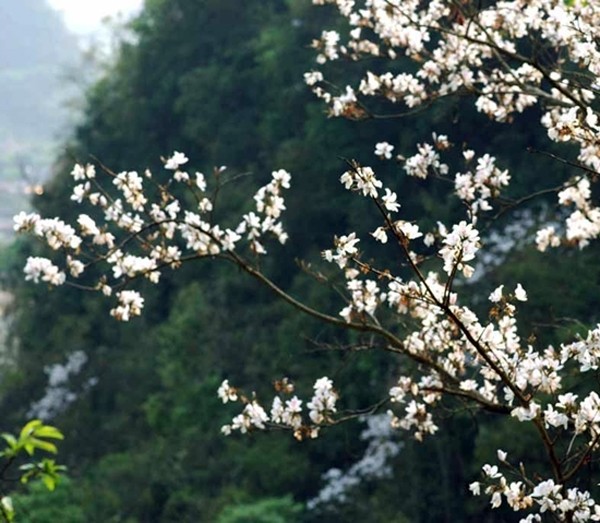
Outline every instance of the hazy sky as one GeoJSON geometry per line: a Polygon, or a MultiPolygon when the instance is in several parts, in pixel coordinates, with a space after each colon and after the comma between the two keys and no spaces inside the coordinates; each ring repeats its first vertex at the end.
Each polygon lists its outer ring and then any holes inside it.
{"type": "Polygon", "coordinates": [[[88,34],[95,31],[100,28],[102,19],[107,16],[113,16],[119,13],[127,15],[134,13],[141,7],[143,0],[47,0],[51,6],[62,13],[66,24],[70,30],[79,34],[88,34]]]}

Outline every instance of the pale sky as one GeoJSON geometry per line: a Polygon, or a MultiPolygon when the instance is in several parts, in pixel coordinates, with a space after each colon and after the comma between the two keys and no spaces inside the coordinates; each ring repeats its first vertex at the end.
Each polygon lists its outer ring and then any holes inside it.
{"type": "Polygon", "coordinates": [[[107,16],[114,16],[120,13],[126,16],[128,16],[138,11],[141,7],[143,0],[47,0],[50,5],[58,11],[63,13],[64,20],[69,30],[81,35],[88,35],[98,30],[101,26],[102,19],[107,16]]]}

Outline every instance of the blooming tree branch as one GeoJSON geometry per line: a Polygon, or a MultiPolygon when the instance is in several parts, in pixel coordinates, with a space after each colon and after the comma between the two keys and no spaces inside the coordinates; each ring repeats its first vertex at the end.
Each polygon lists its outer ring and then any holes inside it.
{"type": "MultiPolygon", "coordinates": [[[[579,488],[577,478],[585,464],[597,453],[600,440],[600,396],[593,390],[575,390],[568,377],[598,370],[600,363],[600,324],[584,337],[558,347],[537,345],[521,337],[517,324],[519,306],[530,299],[521,282],[506,282],[490,293],[486,316],[475,314],[456,282],[473,278],[484,243],[479,226],[504,208],[512,176],[494,155],[465,148],[457,166],[450,138],[433,132],[431,142],[419,143],[411,156],[393,155],[397,145],[382,141],[373,146],[376,158],[398,161],[409,179],[443,178],[450,182],[466,213],[457,222],[431,227],[405,212],[394,186],[383,182],[373,168],[351,160],[339,180],[345,189],[371,202],[380,225],[372,231],[340,231],[322,257],[343,280],[345,305],[338,313],[318,310],[290,295],[263,272],[256,260],[267,253],[268,241],[288,242],[282,219],[291,174],[279,169],[253,197],[253,209],[229,224],[217,223],[215,210],[225,168],[216,168],[211,178],[186,169],[189,159],[179,151],[164,160],[164,173],[101,170],[113,185],[107,188],[93,165],[75,165],[72,200],[89,208],[72,226],[58,219],[23,213],[15,217],[15,230],[33,234],[62,256],[28,259],[24,278],[56,286],[70,283],[116,299],[110,314],[125,322],[142,313],[144,300],[134,282],[142,278],[158,284],[162,273],[196,259],[224,259],[236,265],[297,310],[325,323],[376,337],[367,350],[388,350],[415,364],[402,366],[386,398],[377,400],[376,407],[387,406],[391,426],[410,432],[419,440],[438,431],[436,408],[452,397],[493,413],[509,415],[534,427],[548,459],[548,470],[528,472],[526,465],[511,463],[506,451],[498,450],[498,465],[483,465],[483,480],[470,484],[472,493],[488,495],[494,509],[505,502],[516,511],[523,511],[523,521],[539,521],[546,512],[561,521],[600,521],[600,507],[589,492],[579,488]],[[375,246],[389,251],[397,269],[376,265],[375,246]],[[101,275],[82,285],[87,273],[101,275]]],[[[356,61],[369,57],[388,62],[391,70],[380,75],[368,70],[356,86],[334,87],[320,70],[307,72],[304,80],[327,105],[330,116],[357,119],[377,116],[367,108],[372,99],[410,111],[452,96],[471,96],[477,110],[496,122],[507,122],[531,106],[541,108],[540,126],[551,141],[576,146],[578,172],[561,185],[537,193],[555,192],[559,208],[567,209],[566,218],[538,230],[533,238],[540,252],[563,245],[582,248],[600,236],[600,209],[594,202],[592,186],[600,169],[600,133],[596,98],[600,83],[600,5],[590,1],[520,0],[491,2],[486,8],[465,0],[312,0],[316,4],[334,4],[350,26],[347,37],[327,29],[315,43],[318,64],[345,59],[356,61]],[[395,72],[408,61],[415,72],[395,72]]],[[[311,399],[300,399],[289,379],[278,382],[269,408],[253,393],[244,393],[225,380],[217,392],[223,401],[240,403],[243,410],[221,429],[227,434],[272,428],[288,428],[297,439],[314,438],[322,428],[360,413],[344,413],[338,406],[343,394],[326,375],[316,380],[311,399]]],[[[531,194],[515,201],[526,202],[531,194]]]]}

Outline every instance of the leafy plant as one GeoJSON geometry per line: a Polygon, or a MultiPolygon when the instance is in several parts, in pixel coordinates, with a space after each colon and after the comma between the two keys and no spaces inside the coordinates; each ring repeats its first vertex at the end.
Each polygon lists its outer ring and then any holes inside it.
{"type": "MultiPolygon", "coordinates": [[[[5,449],[0,452],[0,456],[4,461],[0,469],[0,482],[5,479],[5,475],[13,463],[22,456],[33,457],[36,451],[41,451],[56,454],[57,448],[53,440],[63,440],[65,436],[55,427],[44,424],[41,420],[35,419],[28,422],[17,435],[3,432],[0,436],[6,443],[5,449]]],[[[20,483],[25,484],[33,480],[39,480],[50,492],[55,489],[62,473],[66,472],[66,467],[55,463],[54,459],[44,458],[39,461],[23,463],[19,466],[20,476],[20,483]]],[[[3,495],[0,501],[0,515],[8,522],[13,521],[15,517],[15,511],[11,497],[4,494],[4,487],[0,491],[3,495]]]]}

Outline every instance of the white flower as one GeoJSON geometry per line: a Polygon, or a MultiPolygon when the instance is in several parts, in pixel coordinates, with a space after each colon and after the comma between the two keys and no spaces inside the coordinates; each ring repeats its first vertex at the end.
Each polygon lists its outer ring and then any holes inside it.
{"type": "Polygon", "coordinates": [[[196,179],[196,185],[199,190],[203,192],[206,191],[207,186],[206,182],[205,177],[202,172],[197,172],[195,173],[196,179]]]}
{"type": "Polygon", "coordinates": [[[218,396],[224,404],[230,401],[236,402],[238,398],[237,392],[235,388],[231,387],[227,379],[225,379],[219,387],[217,392],[218,396]]]}
{"type": "Polygon", "coordinates": [[[171,157],[166,160],[165,165],[165,169],[172,170],[178,170],[181,165],[183,165],[189,161],[185,154],[177,151],[175,151],[171,157]]]}
{"type": "Polygon", "coordinates": [[[435,236],[431,233],[427,233],[424,238],[423,241],[423,242],[427,247],[431,247],[435,242],[435,236]]]}
{"type": "Polygon", "coordinates": [[[444,246],[440,249],[439,253],[444,261],[444,270],[448,275],[453,272],[455,267],[462,271],[465,277],[470,277],[473,273],[473,267],[464,263],[474,259],[476,253],[479,249],[480,245],[479,239],[479,232],[474,228],[472,224],[462,220],[459,224],[453,225],[451,232],[446,235],[443,241],[444,246]]]}
{"type": "Polygon", "coordinates": [[[75,181],[82,181],[82,180],[95,178],[95,169],[94,165],[88,164],[85,167],[80,164],[75,164],[72,171],[71,170],[71,175],[75,181]]]}
{"type": "Polygon", "coordinates": [[[560,239],[555,230],[554,226],[549,226],[539,230],[536,234],[536,244],[539,251],[543,252],[549,247],[556,247],[560,246],[560,239]]]}
{"type": "Polygon", "coordinates": [[[174,179],[179,182],[183,182],[187,183],[190,179],[189,174],[186,172],[178,169],[174,171],[173,177],[174,179]]]}
{"type": "Polygon", "coordinates": [[[357,253],[356,244],[361,240],[356,237],[356,233],[350,233],[352,234],[342,236],[338,239],[337,246],[338,252],[350,255],[357,253]]]}
{"type": "Polygon", "coordinates": [[[85,266],[81,261],[74,259],[70,256],[67,256],[66,263],[67,261],[67,266],[71,275],[76,278],[80,276],[84,272],[85,266]]]}
{"type": "Polygon", "coordinates": [[[501,492],[496,491],[492,494],[491,503],[492,508],[497,508],[501,506],[502,501],[501,492]]]}
{"type": "Polygon", "coordinates": [[[327,250],[322,253],[324,258],[329,262],[336,262],[340,268],[344,268],[346,265],[350,257],[358,253],[358,249],[355,245],[361,240],[356,237],[356,233],[350,233],[352,234],[342,236],[334,239],[335,248],[335,255],[332,250],[327,250]]]}
{"type": "Polygon", "coordinates": [[[528,421],[532,420],[537,417],[541,410],[541,408],[539,404],[531,400],[528,407],[520,407],[514,408],[511,412],[511,416],[516,417],[520,422],[528,421]]]}
{"type": "Polygon", "coordinates": [[[27,280],[31,280],[37,284],[40,280],[47,282],[52,285],[58,286],[63,284],[67,278],[64,272],[63,272],[48,259],[41,257],[29,257],[24,268],[25,278],[27,280]]]}
{"type": "Polygon", "coordinates": [[[401,206],[397,202],[397,197],[396,193],[387,188],[385,190],[385,195],[381,197],[385,208],[389,211],[393,212],[397,212],[401,206]]]}
{"type": "Polygon", "coordinates": [[[81,229],[82,236],[97,236],[100,232],[93,219],[85,214],[81,214],[78,218],[78,223],[81,229]]]}
{"type": "Polygon", "coordinates": [[[527,294],[526,292],[520,283],[516,286],[515,293],[515,297],[518,301],[522,301],[523,302],[527,301],[527,294]]]}
{"type": "Polygon", "coordinates": [[[313,86],[319,82],[323,81],[323,75],[321,72],[317,71],[312,71],[304,74],[304,78],[305,82],[308,86],[313,86]]]}
{"type": "Polygon", "coordinates": [[[384,228],[382,227],[378,227],[375,231],[370,234],[378,241],[383,244],[387,243],[388,239],[387,234],[384,228]]]}
{"type": "Polygon", "coordinates": [[[85,179],[85,168],[80,164],[75,164],[72,171],[71,170],[71,175],[75,181],[80,181],[85,179]]]}
{"type": "Polygon", "coordinates": [[[379,195],[377,189],[382,187],[382,182],[376,177],[372,167],[365,166],[367,167],[356,167],[355,169],[347,171],[340,177],[340,182],[344,185],[346,189],[361,192],[365,196],[375,198],[379,195]]]}
{"type": "Polygon", "coordinates": [[[337,394],[334,390],[332,381],[326,377],[322,377],[315,382],[314,387],[314,394],[311,400],[307,405],[310,419],[316,424],[321,424],[330,420],[329,415],[336,412],[336,402],[338,397],[337,394]]]}
{"type": "Polygon", "coordinates": [[[468,162],[473,159],[475,155],[475,151],[468,149],[470,150],[467,150],[463,151],[463,156],[467,162],[468,162]]]}
{"type": "Polygon", "coordinates": [[[22,211],[13,217],[14,224],[13,228],[15,232],[23,232],[34,228],[37,223],[41,218],[37,213],[33,213],[29,214],[22,211]]]}
{"type": "Polygon", "coordinates": [[[501,285],[498,287],[490,294],[488,299],[493,303],[498,303],[502,298],[502,292],[504,285],[501,285]]]}
{"type": "Polygon", "coordinates": [[[282,187],[286,189],[290,189],[291,174],[283,169],[272,172],[272,179],[276,182],[282,187]]]}
{"type": "Polygon", "coordinates": [[[121,291],[116,294],[118,301],[118,306],[111,310],[110,314],[118,320],[121,321],[128,321],[133,316],[139,316],[143,307],[144,300],[137,291],[126,290],[125,291],[121,291]]]}
{"type": "Polygon", "coordinates": [[[554,511],[556,507],[555,502],[560,495],[561,485],[556,485],[552,479],[543,481],[536,485],[531,494],[532,498],[540,498],[535,500],[541,505],[540,512],[544,512],[547,510],[554,511]]]}
{"type": "Polygon", "coordinates": [[[395,147],[387,142],[378,142],[375,147],[375,155],[382,159],[386,159],[388,160],[392,158],[392,153],[395,147]]]}
{"type": "Polygon", "coordinates": [[[269,420],[268,416],[262,407],[255,400],[245,406],[243,414],[246,419],[245,424],[247,426],[253,426],[263,430],[267,427],[265,425],[269,420]]]}
{"type": "Polygon", "coordinates": [[[89,181],[84,184],[79,184],[74,187],[70,199],[75,202],[81,204],[86,196],[91,187],[89,181]]]}
{"type": "Polygon", "coordinates": [[[402,220],[395,222],[396,231],[397,230],[401,232],[405,235],[407,239],[411,240],[423,236],[419,229],[418,225],[402,220]]]}
{"type": "Polygon", "coordinates": [[[472,482],[469,486],[469,490],[471,491],[474,496],[479,496],[481,492],[480,490],[481,484],[480,486],[480,482],[475,481],[477,482],[472,482]]]}
{"type": "Polygon", "coordinates": [[[483,472],[488,478],[493,479],[499,478],[503,475],[498,471],[498,467],[494,465],[492,466],[488,464],[485,464],[482,468],[483,472]]]}

